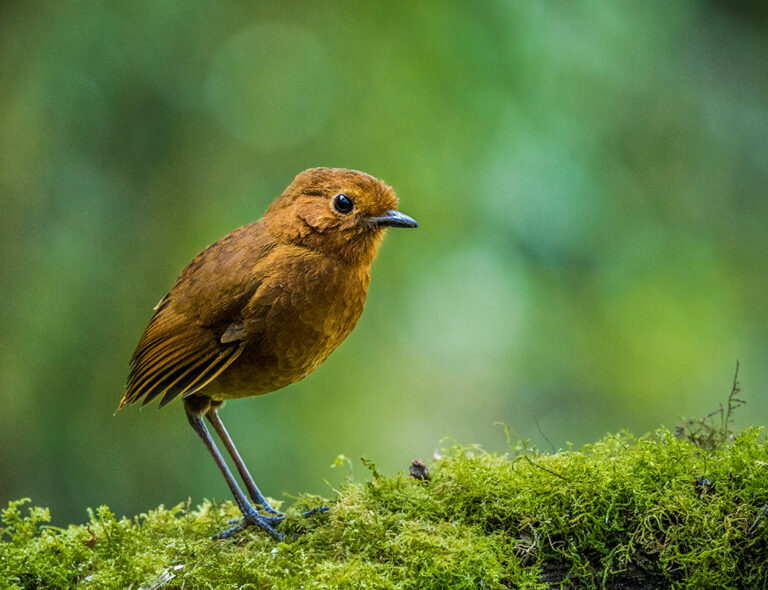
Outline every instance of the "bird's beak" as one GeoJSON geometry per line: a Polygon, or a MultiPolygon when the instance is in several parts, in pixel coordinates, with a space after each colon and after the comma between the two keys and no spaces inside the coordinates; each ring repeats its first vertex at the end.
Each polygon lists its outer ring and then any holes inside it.
{"type": "Polygon", "coordinates": [[[379,227],[384,226],[392,227],[413,228],[418,227],[418,223],[412,218],[395,210],[389,210],[385,216],[373,217],[368,218],[368,221],[379,227]]]}

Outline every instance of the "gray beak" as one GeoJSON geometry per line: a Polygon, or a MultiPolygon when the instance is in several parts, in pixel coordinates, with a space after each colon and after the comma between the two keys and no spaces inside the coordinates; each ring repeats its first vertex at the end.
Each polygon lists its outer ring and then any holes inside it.
{"type": "Polygon", "coordinates": [[[414,228],[418,227],[418,223],[412,218],[395,210],[390,210],[383,216],[368,218],[368,221],[378,226],[382,226],[408,228],[414,228]]]}

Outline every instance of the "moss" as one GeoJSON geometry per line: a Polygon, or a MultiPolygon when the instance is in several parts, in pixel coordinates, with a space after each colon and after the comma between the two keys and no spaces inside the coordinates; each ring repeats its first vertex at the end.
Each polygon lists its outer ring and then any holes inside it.
{"type": "Polygon", "coordinates": [[[132,519],[118,518],[105,506],[90,513],[87,524],[60,529],[46,526],[48,511],[16,500],[4,510],[0,559],[0,582],[3,588],[421,588],[704,588],[767,587],[768,578],[768,446],[759,430],[751,429],[707,449],[664,430],[637,439],[623,432],[582,448],[545,455],[524,447],[503,456],[474,447],[451,445],[430,468],[432,481],[420,481],[401,474],[383,476],[369,460],[365,463],[375,478],[370,483],[347,483],[332,500],[305,495],[297,499],[282,527],[290,542],[278,543],[254,529],[225,542],[210,539],[238,514],[231,503],[217,504],[207,501],[194,510],[182,503],[168,510],[162,507],[132,519]],[[300,511],[326,503],[332,508],[328,513],[303,519],[300,511]]]}

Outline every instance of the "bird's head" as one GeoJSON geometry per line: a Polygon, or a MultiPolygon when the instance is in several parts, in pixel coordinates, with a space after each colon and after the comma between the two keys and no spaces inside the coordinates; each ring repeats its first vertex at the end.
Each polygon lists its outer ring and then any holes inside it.
{"type": "Polygon", "coordinates": [[[266,216],[272,233],[279,239],[320,251],[328,255],[337,256],[348,262],[368,264],[372,261],[387,227],[417,227],[417,221],[397,211],[397,198],[391,188],[381,181],[365,173],[348,169],[312,168],[300,173],[277,200],[268,208],[266,216]]]}

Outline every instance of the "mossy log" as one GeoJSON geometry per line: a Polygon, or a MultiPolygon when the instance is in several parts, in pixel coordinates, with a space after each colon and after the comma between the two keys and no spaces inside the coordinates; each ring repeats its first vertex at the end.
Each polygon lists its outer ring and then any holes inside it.
{"type": "Polygon", "coordinates": [[[206,502],[194,509],[183,503],[169,509],[161,507],[133,518],[116,518],[105,505],[91,512],[89,522],[63,529],[46,526],[49,511],[17,501],[4,510],[0,554],[0,587],[5,588],[144,588],[355,588],[473,589],[486,588],[768,588],[768,445],[760,429],[750,429],[706,449],[688,437],[662,430],[639,438],[623,433],[580,448],[545,454],[521,444],[504,454],[488,453],[475,446],[451,446],[429,465],[431,479],[400,473],[385,477],[368,461],[371,481],[346,483],[331,500],[307,495],[297,499],[281,528],[288,540],[280,544],[258,530],[246,530],[228,541],[211,539],[238,513],[231,503],[206,502]],[[301,511],[326,503],[329,512],[302,519],[301,511]]]}

